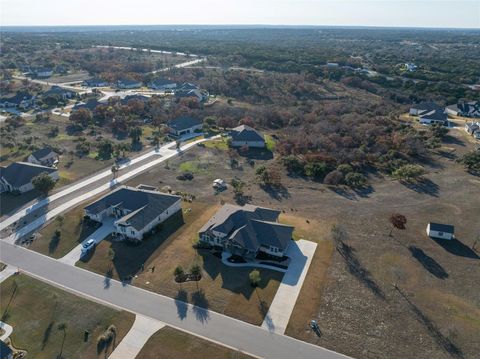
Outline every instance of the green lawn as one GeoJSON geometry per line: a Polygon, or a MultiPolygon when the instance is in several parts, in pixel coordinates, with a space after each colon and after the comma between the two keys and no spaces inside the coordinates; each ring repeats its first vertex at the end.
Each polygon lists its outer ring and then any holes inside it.
{"type": "Polygon", "coordinates": [[[219,139],[217,140],[213,140],[204,142],[203,144],[204,144],[206,148],[210,148],[214,149],[225,150],[225,152],[228,148],[228,145],[226,140],[224,139],[219,139]]]}
{"type": "Polygon", "coordinates": [[[164,327],[153,335],[147,342],[136,358],[139,359],[155,359],[160,357],[163,359],[175,359],[179,358],[200,359],[208,358],[211,359],[246,359],[251,357],[242,353],[219,345],[169,327],[164,327]]]}
{"type": "Polygon", "coordinates": [[[34,241],[30,247],[30,249],[55,258],[59,258],[65,255],[87,237],[97,229],[84,223],[83,222],[84,211],[83,210],[85,203],[76,207],[64,215],[64,222],[61,226],[55,219],[39,232],[40,236],[34,241]],[[60,240],[55,236],[55,232],[58,228],[61,232],[60,240]]]}
{"type": "MultiPolygon", "coordinates": [[[[105,351],[97,352],[97,337],[110,325],[115,325],[117,329],[116,346],[132,326],[134,319],[134,315],[128,312],[116,310],[76,296],[34,279],[25,275],[10,277],[0,285],[0,308],[3,320],[14,328],[11,338],[14,348],[26,350],[28,358],[102,358],[107,357],[105,351]],[[90,331],[89,341],[84,341],[84,330],[90,331]],[[65,323],[65,330],[61,328],[65,323]]],[[[108,353],[112,352],[113,346],[108,347],[108,353]]]]}
{"type": "Polygon", "coordinates": [[[189,172],[194,174],[207,173],[209,169],[207,168],[211,165],[207,162],[203,161],[200,159],[194,159],[196,160],[182,162],[179,166],[179,171],[182,172],[189,172]]]}

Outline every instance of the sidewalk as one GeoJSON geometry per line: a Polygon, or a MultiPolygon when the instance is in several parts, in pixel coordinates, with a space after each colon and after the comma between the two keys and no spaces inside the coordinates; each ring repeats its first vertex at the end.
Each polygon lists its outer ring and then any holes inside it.
{"type": "Polygon", "coordinates": [[[291,244],[288,249],[286,255],[291,258],[291,262],[287,271],[283,277],[282,281],[273,300],[262,324],[262,328],[277,334],[284,334],[297,299],[301,289],[309,267],[317,246],[314,242],[304,240],[300,240],[291,244]]]}
{"type": "Polygon", "coordinates": [[[111,359],[123,359],[127,358],[132,359],[136,357],[150,337],[156,332],[165,326],[165,324],[157,320],[140,315],[136,315],[135,321],[127,334],[109,357],[111,359]]]}

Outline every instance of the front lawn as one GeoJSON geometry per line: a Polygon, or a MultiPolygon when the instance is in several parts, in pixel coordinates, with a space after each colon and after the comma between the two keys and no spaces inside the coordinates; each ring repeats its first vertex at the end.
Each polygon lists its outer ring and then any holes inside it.
{"type": "MultiPolygon", "coordinates": [[[[120,242],[102,241],[96,248],[93,254],[76,264],[81,267],[116,279],[132,276],[134,285],[203,307],[258,325],[262,323],[264,316],[277,290],[283,274],[279,272],[268,270],[260,270],[262,280],[256,290],[250,286],[249,279],[250,268],[234,268],[223,265],[219,259],[207,250],[196,250],[192,247],[198,231],[220,206],[207,203],[193,202],[195,203],[184,203],[182,216],[173,217],[164,223],[161,230],[138,246],[120,242]],[[180,265],[187,271],[195,263],[202,267],[202,279],[198,282],[175,283],[173,273],[175,268],[180,265]],[[110,259],[114,252],[114,261],[110,259]]],[[[178,316],[184,315],[183,306],[178,304],[178,316]]]]}
{"type": "MultiPolygon", "coordinates": [[[[105,351],[97,351],[97,337],[112,324],[116,327],[117,334],[113,344],[118,345],[133,324],[134,314],[109,308],[66,292],[25,275],[18,275],[9,278],[0,284],[0,310],[2,314],[2,320],[11,325],[14,329],[10,338],[15,348],[27,351],[28,358],[103,358],[107,356],[105,351]],[[84,330],[89,330],[89,340],[84,342],[84,330]]],[[[110,354],[114,345],[110,345],[107,350],[110,354]]]]}
{"type": "Polygon", "coordinates": [[[57,219],[53,220],[49,224],[39,231],[38,238],[33,242],[29,248],[40,253],[48,255],[55,258],[61,258],[84,240],[96,230],[96,227],[92,225],[92,222],[84,222],[83,219],[84,213],[83,209],[86,203],[82,203],[64,215],[64,220],[63,224],[59,223],[57,219]],[[60,237],[56,236],[56,232],[58,229],[61,233],[60,237]]]}
{"type": "Polygon", "coordinates": [[[161,352],[161,359],[175,359],[179,358],[200,359],[208,358],[211,359],[228,359],[232,358],[241,359],[246,359],[252,357],[242,353],[222,346],[197,337],[180,331],[170,327],[164,327],[153,335],[148,341],[137,356],[136,359],[154,359],[158,358],[161,352]]]}

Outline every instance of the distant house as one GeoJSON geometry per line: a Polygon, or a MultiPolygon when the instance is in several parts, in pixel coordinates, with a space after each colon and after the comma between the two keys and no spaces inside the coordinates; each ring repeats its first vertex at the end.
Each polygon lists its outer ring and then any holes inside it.
{"type": "Polygon", "coordinates": [[[47,91],[43,93],[43,97],[53,96],[57,96],[65,100],[65,99],[69,99],[75,96],[75,92],[71,91],[70,91],[59,86],[54,85],[47,91]]]}
{"type": "Polygon", "coordinates": [[[416,65],[412,63],[405,63],[405,69],[410,72],[413,72],[417,69],[417,65],[416,65]]]}
{"type": "Polygon", "coordinates": [[[108,81],[103,80],[99,78],[90,78],[92,79],[84,80],[84,85],[88,86],[89,87],[104,87],[109,86],[109,85],[108,81]]]}
{"type": "Polygon", "coordinates": [[[471,122],[470,123],[466,123],[464,128],[466,132],[472,135],[478,131],[480,131],[480,122],[475,122],[477,123],[471,122]]]}
{"type": "Polygon", "coordinates": [[[339,64],[337,63],[332,62],[328,62],[327,65],[328,68],[338,68],[339,66],[339,64]]]}
{"type": "Polygon", "coordinates": [[[136,100],[144,102],[147,102],[150,98],[150,97],[138,94],[134,94],[136,95],[129,95],[125,96],[122,100],[121,98],[120,102],[123,106],[124,105],[128,104],[129,101],[136,100]]]}
{"type": "Polygon", "coordinates": [[[455,105],[446,106],[445,111],[449,114],[455,116],[459,116],[473,118],[480,118],[480,101],[471,101],[467,102],[459,102],[455,105]]]}
{"type": "Polygon", "coordinates": [[[205,101],[208,97],[205,93],[198,89],[185,90],[181,89],[183,90],[179,90],[175,91],[175,97],[180,98],[192,98],[198,101],[199,102],[205,101]]]}
{"type": "Polygon", "coordinates": [[[51,149],[47,147],[43,148],[33,152],[28,158],[28,162],[31,163],[40,165],[50,167],[55,164],[58,163],[59,157],[59,155],[51,149]]]}
{"type": "Polygon", "coordinates": [[[202,131],[203,123],[201,120],[191,117],[184,116],[168,121],[167,124],[170,134],[176,136],[180,136],[202,131]]]}
{"type": "Polygon", "coordinates": [[[428,223],[426,231],[428,236],[432,238],[451,240],[451,239],[455,238],[454,233],[454,226],[452,225],[440,224],[432,222],[428,223]]]}
{"type": "Polygon", "coordinates": [[[153,80],[148,84],[149,88],[157,90],[169,90],[177,88],[177,83],[174,81],[166,79],[158,78],[153,80]]]}
{"type": "Polygon", "coordinates": [[[131,89],[138,88],[142,87],[142,81],[132,80],[127,79],[117,80],[117,87],[121,89],[131,89]]]}
{"type": "Polygon", "coordinates": [[[94,221],[101,222],[107,217],[113,217],[116,219],[114,223],[116,234],[121,237],[136,240],[142,240],[145,234],[174,214],[181,210],[181,197],[154,191],[124,186],[108,194],[84,208],[85,215],[94,221]]]}
{"type": "Polygon", "coordinates": [[[177,86],[178,90],[193,90],[200,89],[200,87],[194,84],[190,83],[183,83],[177,86]]]}
{"type": "Polygon", "coordinates": [[[35,70],[35,75],[38,77],[42,77],[44,78],[49,77],[53,75],[53,69],[49,68],[40,68],[35,70]]]}
{"type": "Polygon", "coordinates": [[[59,179],[58,171],[53,168],[35,164],[26,162],[15,162],[6,167],[0,167],[0,192],[18,192],[22,193],[27,192],[33,189],[32,179],[42,173],[47,173],[52,179],[57,180],[59,179]]]}
{"type": "Polygon", "coordinates": [[[419,116],[426,113],[430,112],[434,110],[439,110],[443,109],[440,106],[433,102],[421,102],[421,103],[413,105],[410,108],[409,114],[413,116],[419,116]]]}
{"type": "Polygon", "coordinates": [[[443,109],[437,109],[439,110],[434,110],[424,113],[422,113],[419,117],[419,122],[422,124],[439,124],[443,126],[448,126],[448,117],[445,113],[443,109]]]}
{"type": "Polygon", "coordinates": [[[96,99],[91,99],[86,102],[87,103],[81,102],[77,103],[73,106],[72,111],[74,111],[82,108],[87,109],[91,111],[94,111],[95,108],[100,105],[104,105],[105,104],[100,102],[96,99]]]}
{"type": "Polygon", "coordinates": [[[292,240],[293,227],[278,223],[278,218],[281,212],[276,210],[249,205],[242,207],[234,205],[224,204],[217,212],[199,231],[199,240],[214,246],[218,246],[231,253],[251,259],[262,253],[277,257],[283,257],[287,250],[292,240]]]}
{"type": "Polygon", "coordinates": [[[35,103],[35,97],[27,92],[19,91],[14,96],[8,97],[4,97],[0,99],[0,107],[7,108],[15,108],[26,109],[34,105],[35,103]]]}
{"type": "Polygon", "coordinates": [[[254,148],[264,148],[266,144],[265,145],[265,140],[263,134],[249,126],[245,125],[241,125],[232,129],[229,134],[231,139],[231,147],[239,147],[246,146],[254,148]]]}

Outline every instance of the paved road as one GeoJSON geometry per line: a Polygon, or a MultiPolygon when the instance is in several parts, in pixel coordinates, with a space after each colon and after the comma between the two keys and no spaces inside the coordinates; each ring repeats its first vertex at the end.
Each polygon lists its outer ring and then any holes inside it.
{"type": "Polygon", "coordinates": [[[132,286],[123,284],[114,280],[109,280],[97,274],[76,267],[70,266],[19,246],[0,241],[0,261],[18,268],[26,273],[45,281],[102,303],[124,309],[133,313],[158,320],[173,327],[258,357],[280,359],[300,358],[305,359],[338,359],[347,357],[320,347],[297,340],[287,336],[272,333],[259,327],[228,317],[224,315],[188,304],[132,286]]]}

